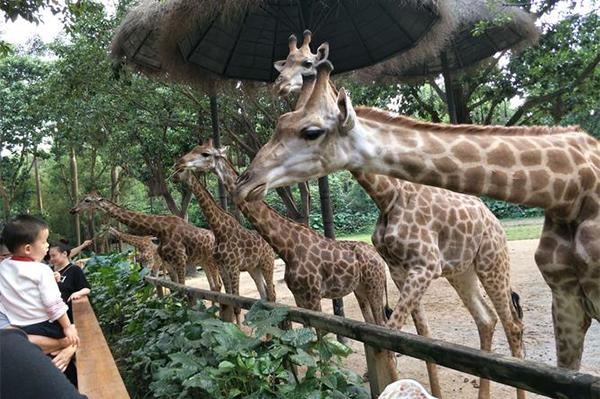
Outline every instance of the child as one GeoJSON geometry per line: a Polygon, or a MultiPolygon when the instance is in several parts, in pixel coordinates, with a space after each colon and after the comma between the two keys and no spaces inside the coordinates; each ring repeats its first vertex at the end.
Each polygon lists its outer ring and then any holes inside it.
{"type": "Polygon", "coordinates": [[[44,257],[48,249],[47,239],[49,232],[47,224],[43,221],[28,215],[21,215],[7,223],[1,235],[4,243],[13,256],[0,262],[0,303],[2,309],[12,324],[19,327],[28,334],[42,335],[53,338],[65,338],[69,344],[77,345],[79,341],[77,331],[67,315],[67,306],[62,300],[60,292],[54,278],[52,270],[46,265],[40,262],[44,257]]]}

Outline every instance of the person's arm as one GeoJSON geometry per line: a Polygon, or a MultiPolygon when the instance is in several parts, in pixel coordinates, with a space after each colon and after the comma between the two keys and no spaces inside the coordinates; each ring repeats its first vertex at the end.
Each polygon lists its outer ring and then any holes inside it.
{"type": "Polygon", "coordinates": [[[77,347],[72,345],[63,349],[52,359],[52,363],[62,372],[64,372],[72,359],[76,352],[77,347]]]}
{"type": "Polygon", "coordinates": [[[64,334],[67,341],[70,345],[79,345],[79,340],[78,333],[76,329],[74,324],[71,324],[70,320],[66,312],[61,317],[57,319],[58,322],[61,326],[64,334]]]}
{"type": "Polygon", "coordinates": [[[59,351],[69,346],[67,339],[56,339],[43,336],[39,335],[28,335],[29,341],[38,346],[44,353],[48,354],[54,352],[59,351]]]}
{"type": "Polygon", "coordinates": [[[85,240],[82,244],[70,250],[70,257],[72,258],[78,255],[81,251],[89,246],[93,243],[93,240],[85,240]]]}

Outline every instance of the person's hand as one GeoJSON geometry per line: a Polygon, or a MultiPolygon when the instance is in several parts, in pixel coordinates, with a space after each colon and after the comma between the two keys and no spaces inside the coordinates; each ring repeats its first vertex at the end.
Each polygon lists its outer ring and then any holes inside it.
{"type": "Polygon", "coordinates": [[[61,278],[61,274],[59,272],[55,272],[53,273],[54,277],[54,278],[57,283],[60,282],[61,278]]]}
{"type": "Polygon", "coordinates": [[[83,242],[83,247],[85,248],[89,246],[93,243],[93,240],[89,239],[83,242]]]}
{"type": "Polygon", "coordinates": [[[74,324],[70,324],[69,326],[63,329],[64,334],[67,341],[70,345],[75,345],[75,346],[79,345],[79,340],[78,333],[76,329],[74,324]]]}
{"type": "Polygon", "coordinates": [[[72,358],[76,352],[77,347],[72,345],[60,350],[52,360],[53,364],[62,372],[65,371],[72,358]]]}
{"type": "Polygon", "coordinates": [[[72,294],[71,295],[68,299],[67,302],[69,301],[76,300],[81,298],[86,295],[79,294],[81,293],[78,292],[76,292],[72,294]]]}

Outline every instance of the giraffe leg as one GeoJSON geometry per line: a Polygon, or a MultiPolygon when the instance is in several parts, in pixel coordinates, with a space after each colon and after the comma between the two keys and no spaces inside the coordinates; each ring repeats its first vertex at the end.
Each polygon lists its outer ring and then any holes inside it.
{"type": "MultiPolygon", "coordinates": [[[[234,276],[233,278],[234,273],[232,273],[230,269],[229,261],[225,256],[225,260],[218,257],[218,264],[219,275],[221,276],[224,288],[227,294],[234,294],[233,282],[234,276]]],[[[220,307],[220,316],[223,321],[233,322],[234,318],[234,311],[232,306],[221,304],[220,307]]],[[[211,277],[210,280],[207,271],[207,278],[212,291],[215,283],[214,282],[211,277]]]]}
{"type": "Polygon", "coordinates": [[[249,274],[255,283],[261,299],[267,299],[267,290],[265,280],[263,276],[262,272],[258,267],[248,270],[249,274]]]}
{"type": "Polygon", "coordinates": [[[266,257],[261,262],[260,269],[262,273],[266,286],[266,297],[268,301],[272,302],[276,302],[276,293],[274,283],[274,261],[273,257],[266,257]]]}
{"type": "Polygon", "coordinates": [[[438,278],[441,274],[441,269],[439,263],[439,257],[437,252],[430,250],[422,253],[414,254],[411,260],[405,263],[405,268],[390,268],[391,276],[399,290],[399,296],[398,301],[392,314],[386,325],[391,328],[401,330],[408,316],[420,301],[433,279],[438,278]]]}
{"type": "MultiPolygon", "coordinates": [[[[476,261],[476,272],[481,283],[491,301],[502,324],[511,352],[512,356],[522,359],[524,358],[523,332],[523,324],[519,312],[513,304],[512,297],[512,292],[510,282],[510,263],[505,240],[502,235],[502,240],[498,240],[491,251],[480,251],[481,256],[476,261]]],[[[525,399],[526,395],[526,391],[517,388],[517,399],[525,399]]]]}
{"type": "Polygon", "coordinates": [[[541,239],[535,255],[536,262],[545,280],[552,292],[552,312],[556,344],[558,366],[574,370],[578,370],[580,366],[585,335],[591,323],[591,319],[587,312],[582,300],[584,296],[575,269],[575,256],[572,249],[572,243],[570,239],[572,232],[572,226],[556,223],[546,217],[541,239]]]}
{"type": "MultiPolygon", "coordinates": [[[[480,340],[480,348],[484,351],[491,352],[492,342],[495,326],[497,322],[497,318],[494,312],[485,301],[479,287],[477,276],[472,269],[456,276],[446,278],[456,291],[476,323],[480,340]]],[[[490,399],[490,381],[486,379],[481,378],[478,396],[479,399],[490,399]]]]}
{"type": "MultiPolygon", "coordinates": [[[[425,312],[422,303],[418,303],[410,314],[412,318],[418,335],[430,338],[431,334],[425,312]]],[[[426,362],[427,369],[430,383],[431,392],[433,396],[439,399],[442,399],[442,393],[438,373],[437,365],[434,363],[426,362]]]]}

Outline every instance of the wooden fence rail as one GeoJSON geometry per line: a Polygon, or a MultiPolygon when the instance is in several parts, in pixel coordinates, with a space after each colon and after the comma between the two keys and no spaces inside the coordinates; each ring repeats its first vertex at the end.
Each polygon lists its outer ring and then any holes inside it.
{"type": "Polygon", "coordinates": [[[90,399],[129,399],[128,394],[115,362],[87,296],[73,301],[73,313],[80,340],[80,344],[77,351],[77,364],[78,386],[79,391],[90,399]]]}
{"type": "MultiPolygon", "coordinates": [[[[341,317],[294,307],[289,307],[289,320],[350,338],[361,342],[370,347],[393,351],[416,358],[435,363],[439,365],[489,379],[501,383],[553,398],[566,399],[600,399],[600,377],[497,354],[485,352],[464,346],[419,336],[341,317]]],[[[146,280],[155,285],[183,292],[192,298],[209,300],[223,304],[248,309],[259,300],[185,286],[170,281],[147,276],[146,280]]],[[[264,303],[270,309],[284,305],[272,303],[264,303]]]]}

